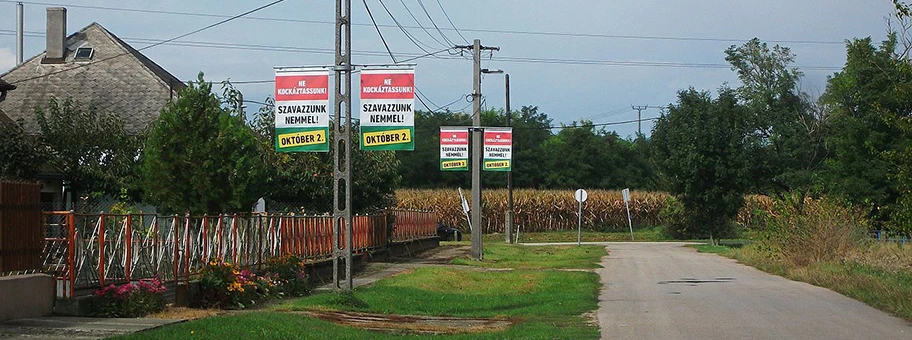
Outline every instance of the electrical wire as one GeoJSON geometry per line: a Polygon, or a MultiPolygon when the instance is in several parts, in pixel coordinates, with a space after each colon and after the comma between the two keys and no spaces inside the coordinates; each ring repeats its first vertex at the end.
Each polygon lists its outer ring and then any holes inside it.
{"type": "MultiPolygon", "coordinates": [[[[571,37],[582,38],[599,38],[637,40],[650,40],[696,42],[709,42],[742,43],[750,39],[703,37],[689,37],[634,35],[620,35],[589,33],[581,33],[542,31],[504,30],[469,28],[463,28],[462,31],[471,32],[543,36],[571,37]]],[[[99,10],[132,12],[152,14],[175,15],[223,18],[227,18],[231,16],[211,13],[198,13],[130,8],[80,5],[32,1],[0,0],[0,2],[11,3],[21,2],[25,4],[48,6],[61,6],[99,10]]],[[[333,21],[264,17],[246,16],[240,19],[250,20],[301,23],[336,25],[333,21]]],[[[845,46],[845,41],[810,40],[781,40],[767,40],[767,42],[785,44],[826,45],[845,46]]],[[[436,1],[453,28],[440,28],[444,30],[454,30],[467,44],[471,44],[455,26],[443,7],[439,0],[436,1]]],[[[352,23],[353,26],[368,27],[372,24],[360,23],[352,23]]],[[[419,27],[409,26],[401,26],[410,29],[419,29],[419,27]]],[[[392,25],[380,25],[384,27],[399,27],[392,25]]]]}
{"type": "Polygon", "coordinates": [[[425,47],[432,49],[434,48],[417,39],[417,38],[413,36],[402,26],[382,0],[378,0],[378,1],[396,25],[411,42],[420,49],[426,53],[430,53],[425,47]]]}
{"type": "Polygon", "coordinates": [[[427,9],[424,5],[421,0],[416,0],[419,5],[431,23],[437,31],[440,36],[446,41],[447,46],[454,46],[457,45],[453,42],[446,36],[433,19],[427,9]]]}
{"type": "MultiPolygon", "coordinates": [[[[270,7],[285,1],[286,0],[277,0],[267,4],[242,13],[206,26],[175,37],[140,48],[136,49],[136,51],[142,51],[148,49],[186,37],[221,25],[242,17],[270,7]]],[[[122,56],[131,54],[130,50],[125,52],[90,63],[84,64],[69,68],[51,72],[38,76],[22,79],[14,82],[11,84],[19,84],[24,82],[48,77],[52,75],[58,74],[102,63],[122,56]]]]}
{"type": "Polygon", "coordinates": [[[458,30],[439,0],[436,0],[437,3],[442,12],[447,20],[450,24],[453,29],[463,40],[466,44],[470,44],[468,40],[463,36],[459,30],[458,30]]]}
{"type": "Polygon", "coordinates": [[[424,32],[433,40],[439,44],[445,47],[453,45],[451,44],[449,45],[440,41],[440,40],[430,33],[430,31],[424,27],[408,6],[405,4],[404,0],[399,0],[399,1],[405,9],[409,15],[424,32]]]}

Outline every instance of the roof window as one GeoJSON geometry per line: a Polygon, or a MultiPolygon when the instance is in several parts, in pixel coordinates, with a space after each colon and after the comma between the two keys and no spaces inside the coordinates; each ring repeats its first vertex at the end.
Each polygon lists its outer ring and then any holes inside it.
{"type": "Polygon", "coordinates": [[[74,58],[74,60],[79,61],[87,61],[92,59],[94,55],[94,49],[90,47],[79,47],[76,51],[74,58]]]}

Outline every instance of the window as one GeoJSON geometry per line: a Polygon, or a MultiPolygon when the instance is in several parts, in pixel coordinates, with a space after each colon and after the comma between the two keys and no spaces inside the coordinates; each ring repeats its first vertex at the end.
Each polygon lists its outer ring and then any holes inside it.
{"type": "Polygon", "coordinates": [[[94,49],[90,47],[79,47],[81,48],[77,48],[74,58],[74,60],[78,61],[82,61],[91,60],[94,54],[94,49]]]}

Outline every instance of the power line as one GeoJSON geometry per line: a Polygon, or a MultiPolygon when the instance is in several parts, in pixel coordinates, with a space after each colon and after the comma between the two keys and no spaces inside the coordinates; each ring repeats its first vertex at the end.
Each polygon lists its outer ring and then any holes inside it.
{"type": "MultiPolygon", "coordinates": [[[[605,126],[610,126],[628,124],[635,123],[641,120],[629,120],[625,121],[621,121],[595,124],[575,125],[548,126],[546,127],[514,127],[514,129],[532,129],[543,130],[560,129],[581,128],[585,128],[605,126]]],[[[642,121],[648,121],[657,120],[661,117],[654,117],[650,118],[643,118],[642,121]]]]}
{"type": "Polygon", "coordinates": [[[427,9],[421,1],[422,0],[416,0],[419,5],[431,23],[440,35],[446,42],[445,46],[450,46],[457,45],[451,41],[443,32],[436,23],[431,16],[427,9]]]}
{"type": "Polygon", "coordinates": [[[440,0],[436,0],[437,3],[442,12],[453,29],[463,40],[466,44],[469,44],[468,40],[466,39],[456,27],[444,8],[440,2],[440,0]]]}
{"type": "MultiPolygon", "coordinates": [[[[470,28],[463,28],[462,31],[471,32],[543,36],[614,39],[639,40],[677,41],[692,42],[710,42],[743,43],[750,39],[703,37],[665,36],[631,35],[622,35],[544,31],[505,30],[470,28]]],[[[60,6],[98,10],[133,12],[152,14],[175,15],[205,17],[227,18],[231,16],[211,13],[197,13],[115,7],[79,5],[43,2],[8,0],[0,0],[0,2],[13,3],[21,2],[27,4],[49,6],[60,6]]],[[[241,19],[250,20],[335,25],[332,21],[247,16],[241,19]]],[[[844,46],[846,41],[808,40],[785,40],[767,40],[767,42],[783,44],[828,45],[844,46]]],[[[468,42],[444,10],[444,14],[453,28],[441,28],[441,30],[453,30],[468,44],[468,42]]],[[[352,26],[369,27],[373,25],[366,23],[352,23],[352,26]]],[[[420,29],[420,27],[410,26],[400,26],[409,29],[420,29]]],[[[400,27],[395,25],[381,25],[381,27],[400,27]]],[[[437,1],[443,11],[443,6],[437,1]]]]}
{"type": "MultiPolygon", "coordinates": [[[[512,63],[572,65],[586,66],[639,67],[685,68],[706,69],[731,69],[729,64],[700,63],[668,62],[628,61],[581,59],[551,58],[522,57],[497,56],[491,60],[512,63]]],[[[328,54],[334,54],[334,50],[326,49],[284,46],[190,41],[171,41],[160,45],[168,45],[207,48],[234,49],[299,53],[328,54]]],[[[400,61],[400,63],[431,56],[444,60],[463,60],[463,57],[449,56],[437,56],[437,54],[453,49],[444,49],[423,54],[403,53],[394,53],[403,56],[411,56],[411,58],[400,61]]],[[[827,66],[808,66],[796,65],[797,68],[804,70],[829,71],[839,71],[843,67],[827,66]]],[[[353,50],[353,54],[369,56],[387,56],[388,52],[359,50],[353,50]]],[[[126,41],[135,42],[163,42],[163,40],[144,38],[122,38],[126,41]]],[[[35,32],[26,32],[29,37],[44,37],[43,33],[35,32]]],[[[0,29],[0,35],[15,35],[14,31],[0,29]]]]}
{"type": "Polygon", "coordinates": [[[443,43],[438,39],[431,34],[429,30],[425,28],[405,3],[404,0],[399,0],[399,1],[407,12],[421,29],[433,40],[439,44],[443,46],[451,46],[452,44],[443,43]]]}
{"type": "MultiPolygon", "coordinates": [[[[220,21],[175,37],[140,48],[136,49],[136,51],[141,51],[167,43],[210,29],[242,17],[264,9],[285,1],[286,0],[277,0],[270,3],[220,21]]],[[[125,52],[87,64],[81,64],[77,66],[48,73],[43,75],[27,78],[13,82],[13,84],[17,84],[28,81],[48,77],[53,75],[78,69],[105,62],[132,53],[129,51],[125,51],[125,52]]]]}
{"type": "Polygon", "coordinates": [[[426,53],[428,53],[428,51],[425,47],[433,49],[435,47],[432,47],[419,40],[408,32],[399,22],[392,13],[382,0],[378,0],[378,1],[396,25],[400,30],[413,44],[426,53]]]}

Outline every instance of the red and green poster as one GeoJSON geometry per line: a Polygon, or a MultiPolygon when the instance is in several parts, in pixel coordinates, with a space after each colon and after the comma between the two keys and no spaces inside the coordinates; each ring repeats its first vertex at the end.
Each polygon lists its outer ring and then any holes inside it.
{"type": "Polygon", "coordinates": [[[382,150],[414,150],[414,68],[392,68],[372,69],[366,68],[361,70],[360,121],[361,133],[360,148],[367,151],[382,150]]]}
{"type": "Polygon", "coordinates": [[[469,147],[469,136],[467,128],[447,127],[440,127],[440,171],[468,171],[469,147]]]}
{"type": "Polygon", "coordinates": [[[512,167],[512,128],[497,128],[489,127],[484,129],[483,156],[483,171],[511,171],[512,167]]]}
{"type": "Polygon", "coordinates": [[[328,134],[329,130],[329,116],[328,112],[329,96],[329,73],[326,69],[292,68],[276,68],[275,83],[275,147],[277,152],[328,152],[329,148],[328,134]]]}

